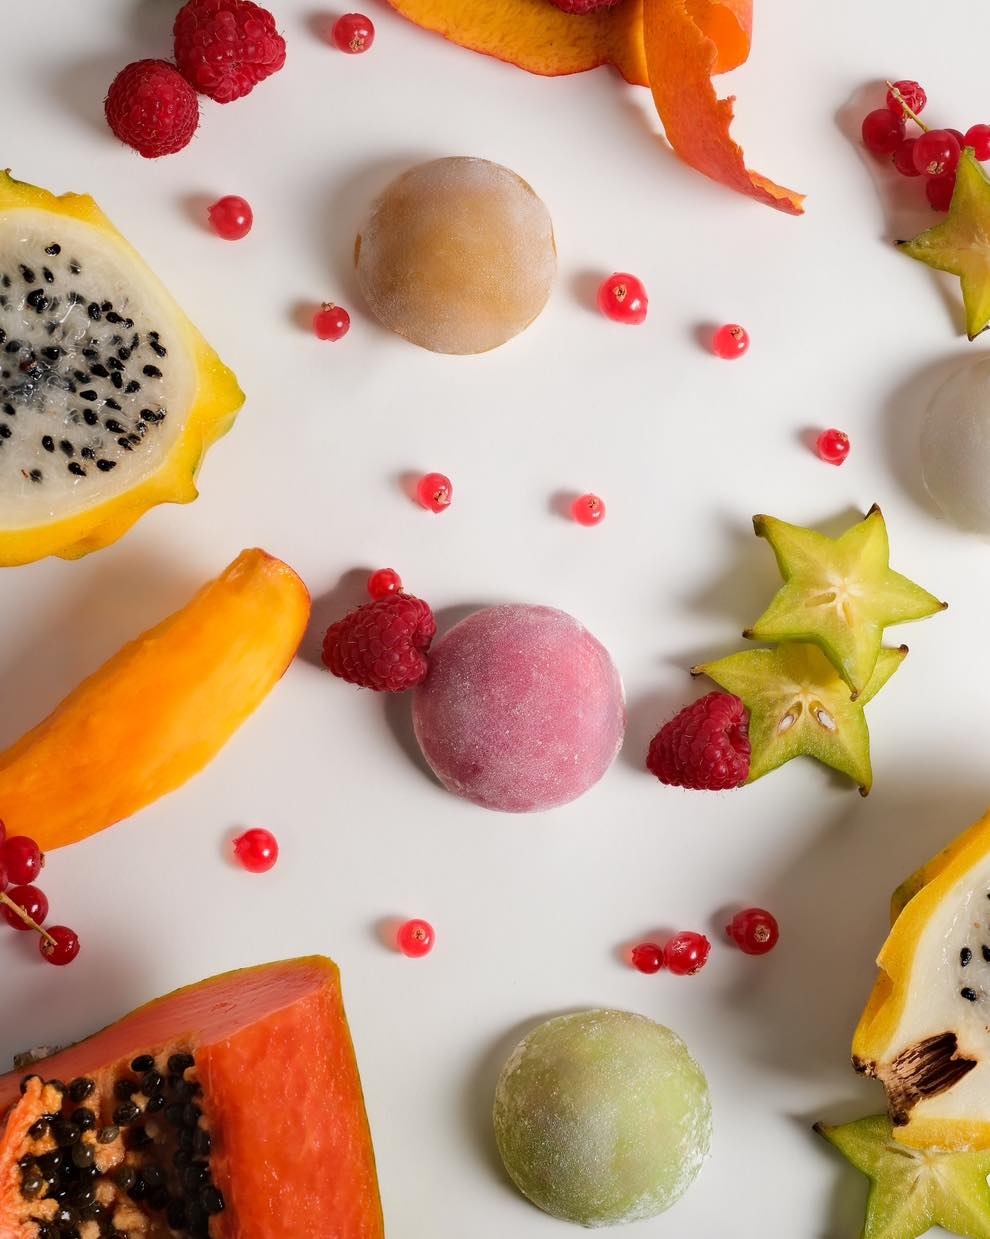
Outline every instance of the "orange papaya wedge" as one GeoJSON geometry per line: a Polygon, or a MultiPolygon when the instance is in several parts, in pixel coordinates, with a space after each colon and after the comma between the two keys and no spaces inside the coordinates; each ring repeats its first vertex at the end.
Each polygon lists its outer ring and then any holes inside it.
{"type": "Polygon", "coordinates": [[[117,1023],[21,1072],[0,1076],[0,1239],[47,1239],[48,1234],[94,1236],[121,1233],[148,1239],[382,1239],[384,1232],[373,1148],[336,966],[328,958],[310,957],[236,971],[182,989],[136,1010],[117,1023]]]}
{"type": "Polygon", "coordinates": [[[205,586],[188,605],[130,643],[80,685],[46,718],[0,756],[0,815],[10,834],[28,834],[46,851],[73,843],[124,819],[187,781],[209,762],[282,677],[298,648],[310,614],[310,596],[303,582],[290,567],[259,549],[244,551],[220,577],[205,586]]]}

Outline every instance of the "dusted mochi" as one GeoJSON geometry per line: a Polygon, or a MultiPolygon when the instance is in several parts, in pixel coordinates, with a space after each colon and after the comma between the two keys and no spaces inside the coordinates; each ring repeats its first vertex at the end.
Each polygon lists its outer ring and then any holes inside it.
{"type": "Polygon", "coordinates": [[[445,788],[485,808],[508,812],[535,812],[566,804],[584,793],[602,777],[620,749],[626,724],[622,681],[606,649],[573,616],[549,607],[518,604],[492,607],[474,613],[455,626],[432,648],[428,678],[416,692],[413,707],[415,732],[424,755],[445,788]]]}
{"type": "Polygon", "coordinates": [[[539,315],[547,300],[556,270],[556,254],[552,224],[546,207],[528,184],[508,168],[479,158],[450,157],[415,166],[393,182],[373,205],[369,221],[357,241],[356,261],[359,283],[372,311],[386,327],[428,350],[449,354],[474,354],[494,349],[519,333],[539,315]]]}
{"type": "Polygon", "coordinates": [[[652,1218],[674,1205],[696,1178],[708,1153],[711,1139],[711,1108],[706,1078],[679,1035],[641,1015],[611,1010],[594,1010],[550,1019],[522,1040],[509,1058],[497,1086],[493,1117],[497,1144],[508,1174],[522,1193],[547,1213],[591,1228],[652,1218]]]}
{"type": "Polygon", "coordinates": [[[927,410],[922,427],[921,458],[924,482],[931,496],[947,518],[960,529],[988,536],[990,532],[990,359],[960,366],[937,390],[927,410]]]}

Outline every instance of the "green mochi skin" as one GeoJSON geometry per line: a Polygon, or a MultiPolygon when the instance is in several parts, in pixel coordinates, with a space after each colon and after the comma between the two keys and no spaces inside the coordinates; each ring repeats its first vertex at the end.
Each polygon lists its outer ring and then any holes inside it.
{"type": "Polygon", "coordinates": [[[507,1171],[519,1190],[547,1214],[588,1227],[602,1227],[655,1217],[676,1202],[695,1179],[710,1149],[711,1108],[706,1078],[677,1033],[642,1016],[615,1010],[595,1010],[553,1018],[530,1033],[512,1052],[497,1085],[493,1117],[498,1148],[507,1171]]]}

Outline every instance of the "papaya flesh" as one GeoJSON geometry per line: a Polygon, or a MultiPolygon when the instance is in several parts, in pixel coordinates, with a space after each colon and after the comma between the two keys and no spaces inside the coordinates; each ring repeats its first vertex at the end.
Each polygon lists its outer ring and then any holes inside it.
{"type": "Polygon", "coordinates": [[[126,818],[199,773],[268,694],[288,667],[306,630],[311,601],[305,584],[290,567],[261,550],[244,551],[220,577],[206,585],[188,605],[126,646],[72,692],[52,713],[0,756],[0,816],[11,834],[27,834],[48,851],[80,840],[126,818]]]}
{"type": "Polygon", "coordinates": [[[34,1065],[33,1073],[0,1076],[0,1239],[59,1239],[70,1232],[86,1239],[117,1233],[135,1239],[382,1239],[384,1232],[373,1150],[355,1056],[343,1007],[338,969],[328,958],[308,957],[224,974],[152,1002],[99,1033],[34,1065]]]}

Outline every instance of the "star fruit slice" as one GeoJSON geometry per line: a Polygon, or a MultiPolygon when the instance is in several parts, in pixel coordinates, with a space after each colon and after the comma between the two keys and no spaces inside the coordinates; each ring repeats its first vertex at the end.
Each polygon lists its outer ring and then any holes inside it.
{"type": "Polygon", "coordinates": [[[990,182],[971,150],[965,150],[957,169],[955,187],[947,217],[912,240],[898,242],[899,247],[911,257],[931,267],[958,276],[961,282],[968,336],[971,341],[990,326],[990,182]]]}
{"type": "Polygon", "coordinates": [[[769,541],[785,582],[764,614],[743,636],[761,642],[809,642],[819,647],[836,668],[854,698],[861,694],[873,675],[886,626],[922,619],[944,609],[948,605],[889,567],[889,545],[885,520],[876,505],[867,516],[836,539],[762,514],[754,517],[755,532],[769,541]]]}
{"type": "Polygon", "coordinates": [[[869,733],[863,708],[894,674],[908,652],[907,647],[881,650],[872,679],[856,700],[851,699],[847,688],[831,663],[814,644],[784,643],[773,649],[746,650],[692,669],[692,675],[706,675],[722,688],[740,698],[750,712],[749,733],[752,751],[748,782],[752,782],[798,756],[810,756],[853,779],[865,797],[873,784],[869,733]]]}
{"type": "Polygon", "coordinates": [[[891,1121],[887,1115],[876,1115],[838,1126],[815,1124],[815,1130],[871,1181],[862,1239],[917,1239],[937,1225],[964,1239],[990,1239],[990,1189],[986,1183],[990,1168],[990,1151],[948,1152],[909,1149],[895,1141],[891,1121]]]}

